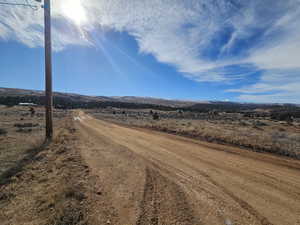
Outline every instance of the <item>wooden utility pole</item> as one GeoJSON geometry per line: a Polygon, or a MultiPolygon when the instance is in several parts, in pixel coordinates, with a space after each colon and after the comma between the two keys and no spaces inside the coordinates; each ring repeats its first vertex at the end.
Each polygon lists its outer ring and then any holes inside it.
{"type": "Polygon", "coordinates": [[[53,115],[52,110],[53,106],[52,87],[52,60],[51,56],[52,51],[51,44],[51,11],[50,0],[44,0],[44,22],[45,44],[45,95],[46,99],[45,103],[46,111],[46,139],[51,140],[53,136],[53,115]]]}
{"type": "MultiPolygon", "coordinates": [[[[45,98],[46,118],[46,138],[47,140],[51,140],[53,136],[53,115],[52,110],[53,106],[52,87],[52,59],[51,54],[52,56],[51,37],[51,9],[50,0],[44,0],[44,33],[45,39],[44,37],[45,51],[45,94],[46,100],[45,98]]],[[[0,5],[4,5],[21,6],[29,7],[32,9],[37,10],[38,6],[26,3],[16,3],[4,2],[0,2],[0,5]]],[[[40,3],[43,1],[41,0],[35,0],[35,1],[40,3]]]]}

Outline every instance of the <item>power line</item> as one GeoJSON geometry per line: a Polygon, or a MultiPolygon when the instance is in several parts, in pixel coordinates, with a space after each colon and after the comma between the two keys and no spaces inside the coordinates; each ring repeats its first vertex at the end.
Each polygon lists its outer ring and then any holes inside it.
{"type": "Polygon", "coordinates": [[[25,3],[16,3],[4,2],[0,2],[0,5],[16,6],[30,7],[30,8],[34,10],[38,10],[40,8],[36,5],[32,5],[28,3],[28,0],[26,0],[25,3]]]}
{"type": "Polygon", "coordinates": [[[29,4],[28,0],[25,0],[27,5],[29,5],[30,8],[34,10],[38,10],[40,8],[38,6],[29,4]]]}

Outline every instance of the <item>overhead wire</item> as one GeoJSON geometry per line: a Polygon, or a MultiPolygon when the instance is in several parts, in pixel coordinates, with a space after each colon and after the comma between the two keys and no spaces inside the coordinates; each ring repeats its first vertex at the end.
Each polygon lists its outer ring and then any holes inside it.
{"type": "Polygon", "coordinates": [[[29,4],[28,0],[25,0],[26,3],[31,9],[36,10],[39,8],[35,5],[33,5],[29,4]]]}
{"type": "Polygon", "coordinates": [[[25,0],[25,3],[18,3],[4,2],[0,2],[0,5],[4,5],[17,6],[29,7],[33,10],[37,10],[40,8],[36,5],[29,4],[28,0],[25,0]]]}

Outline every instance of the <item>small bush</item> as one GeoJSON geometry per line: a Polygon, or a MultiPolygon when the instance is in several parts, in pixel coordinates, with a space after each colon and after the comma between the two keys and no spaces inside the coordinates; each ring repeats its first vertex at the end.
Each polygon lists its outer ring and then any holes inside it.
{"type": "Polygon", "coordinates": [[[247,126],[249,124],[245,123],[247,122],[241,121],[239,123],[240,126],[247,126]]]}
{"type": "Polygon", "coordinates": [[[31,127],[35,127],[39,126],[39,124],[27,123],[16,123],[15,122],[14,127],[21,128],[31,127]]]}
{"type": "Polygon", "coordinates": [[[266,126],[267,124],[263,122],[258,120],[259,121],[256,121],[254,122],[255,126],[266,126]]]}
{"type": "Polygon", "coordinates": [[[7,133],[7,131],[5,129],[1,128],[0,129],[0,135],[6,135],[7,133]]]}
{"type": "Polygon", "coordinates": [[[32,129],[30,128],[19,128],[18,127],[17,132],[23,133],[27,133],[32,132],[32,129]]]}
{"type": "Polygon", "coordinates": [[[159,118],[159,116],[157,112],[155,112],[152,116],[153,120],[158,120],[159,118]]]}

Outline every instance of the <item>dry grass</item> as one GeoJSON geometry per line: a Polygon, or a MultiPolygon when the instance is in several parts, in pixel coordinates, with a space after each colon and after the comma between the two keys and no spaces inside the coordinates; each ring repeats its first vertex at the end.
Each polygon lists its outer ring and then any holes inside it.
{"type": "Polygon", "coordinates": [[[15,166],[17,162],[24,158],[28,151],[30,152],[31,150],[36,148],[42,144],[43,140],[43,126],[39,124],[43,124],[43,118],[24,116],[24,114],[27,110],[27,108],[21,107],[20,108],[16,107],[6,108],[8,107],[0,107],[0,128],[6,132],[5,135],[0,135],[0,175],[5,171],[10,168],[15,166]],[[22,125],[26,124],[38,124],[34,127],[21,127],[18,125],[22,125]]]}
{"type": "Polygon", "coordinates": [[[2,225],[23,224],[53,224],[58,225],[87,224],[86,219],[86,206],[87,205],[86,186],[88,170],[76,148],[76,142],[77,138],[70,118],[59,129],[57,136],[51,144],[42,146],[32,151],[30,156],[21,163],[23,168],[11,173],[9,179],[0,186],[0,208],[1,206],[0,220],[2,225]]]}
{"type": "Polygon", "coordinates": [[[206,121],[193,121],[185,120],[181,121],[171,120],[163,120],[159,122],[153,122],[150,124],[145,124],[142,126],[153,129],[201,139],[209,142],[226,143],[249,148],[256,151],[262,151],[269,152],[292,157],[300,159],[300,134],[292,132],[275,130],[268,128],[257,127],[256,125],[252,126],[241,126],[234,124],[223,124],[206,121]]]}
{"type": "MultiPolygon", "coordinates": [[[[15,166],[18,161],[25,157],[25,155],[33,149],[35,149],[43,143],[44,135],[44,108],[37,108],[35,117],[31,117],[28,112],[29,112],[28,107],[9,107],[0,106],[0,130],[2,130],[0,137],[0,175],[5,171],[10,168],[15,166]]],[[[55,110],[54,117],[54,122],[56,126],[59,122],[62,118],[66,117],[66,112],[55,110]]]]}
{"type": "Polygon", "coordinates": [[[26,107],[11,107],[13,108],[0,107],[0,128],[6,132],[0,136],[0,217],[1,225],[28,224],[28,225],[39,224],[52,224],[59,225],[86,224],[86,207],[87,195],[86,186],[88,170],[76,148],[76,141],[78,141],[71,117],[66,115],[65,111],[55,111],[54,116],[55,120],[56,136],[53,142],[49,144],[43,142],[44,134],[44,108],[38,108],[36,116],[32,117],[28,115],[26,107]]]}
{"type": "Polygon", "coordinates": [[[203,140],[206,141],[234,145],[257,151],[264,151],[300,159],[300,125],[274,121],[265,119],[254,119],[250,118],[246,119],[236,115],[222,119],[214,119],[213,117],[209,119],[187,119],[182,116],[182,118],[167,118],[168,112],[159,112],[159,114],[164,116],[158,120],[153,120],[151,115],[145,111],[127,110],[126,114],[119,113],[113,114],[108,111],[101,111],[87,111],[97,118],[128,125],[148,128],[161,131],[185,136],[203,140]]]}

